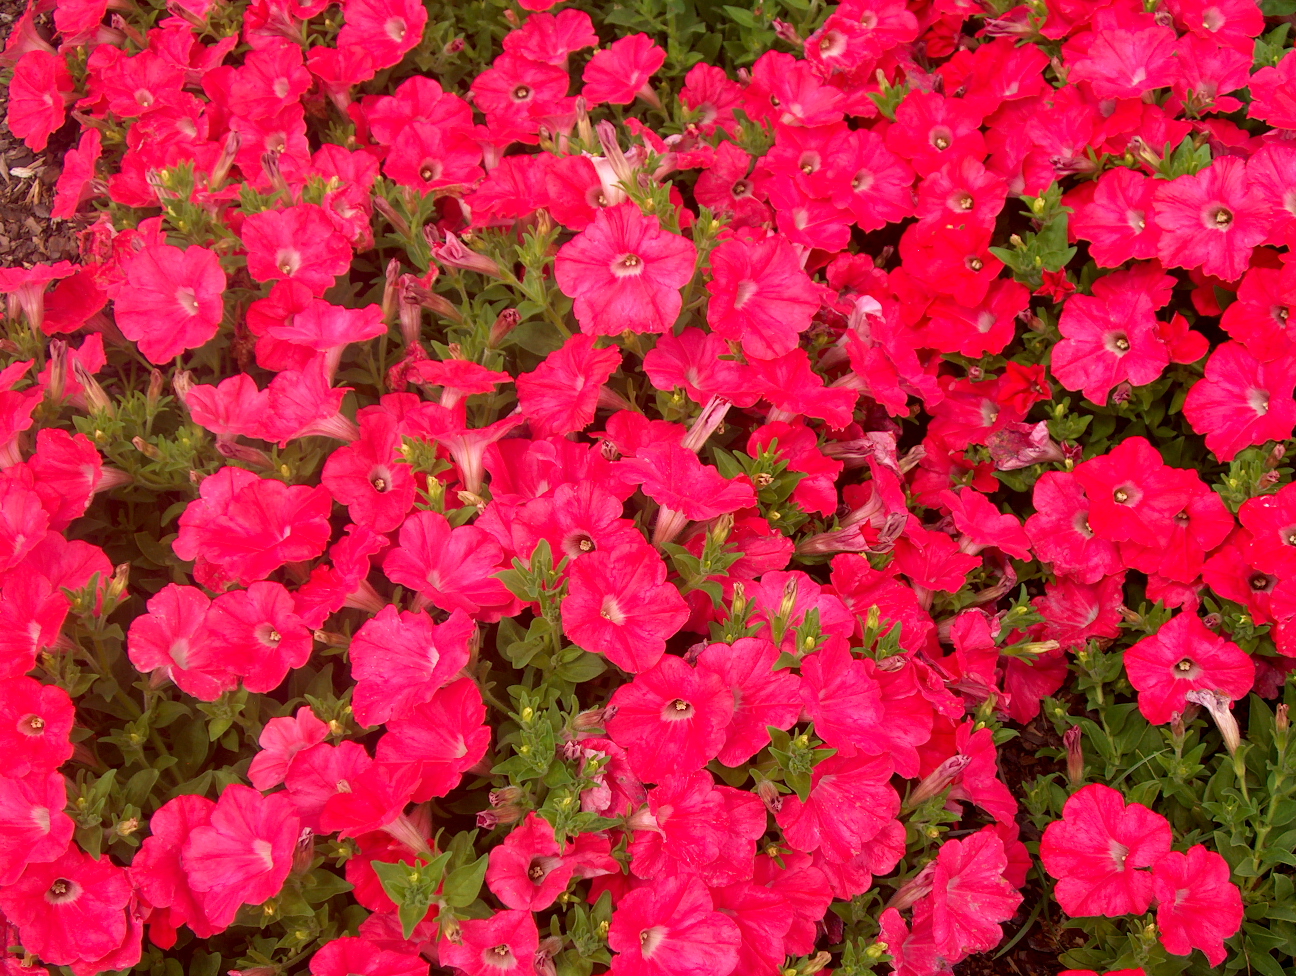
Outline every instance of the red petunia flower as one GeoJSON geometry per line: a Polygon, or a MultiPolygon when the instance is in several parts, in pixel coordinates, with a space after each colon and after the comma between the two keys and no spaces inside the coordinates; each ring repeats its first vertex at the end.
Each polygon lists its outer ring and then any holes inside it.
{"type": "Polygon", "coordinates": [[[658,878],[650,885],[629,892],[622,898],[613,917],[607,943],[615,953],[610,972],[614,976],[727,976],[736,968],[742,936],[739,928],[732,919],[716,910],[707,888],[699,879],[682,874],[658,878]]]}
{"type": "Polygon", "coordinates": [[[807,329],[820,304],[819,291],[803,269],[795,251],[786,241],[775,236],[761,241],[732,240],[721,245],[710,254],[712,279],[706,286],[711,295],[706,318],[714,331],[725,338],[741,341],[744,350],[754,358],[771,359],[786,354],[796,347],[799,334],[807,329]]]}
{"type": "Polygon", "coordinates": [[[533,371],[518,375],[516,385],[520,408],[532,423],[534,437],[542,437],[582,430],[594,420],[601,389],[621,363],[621,352],[615,347],[596,349],[596,337],[589,335],[578,335],[570,338],[558,349],[551,353],[533,371]]]}
{"type": "Polygon", "coordinates": [[[207,917],[218,930],[227,927],[233,920],[240,906],[261,904],[280,892],[291,868],[300,826],[290,798],[285,792],[265,796],[247,787],[232,783],[224,789],[207,825],[194,828],[182,846],[181,860],[188,882],[207,917]]]}
{"type": "Polygon", "coordinates": [[[455,610],[446,622],[435,625],[427,614],[398,611],[396,606],[388,605],[377,615],[364,623],[355,634],[350,649],[352,676],[356,683],[353,702],[356,720],[361,726],[372,727],[406,715],[417,705],[430,700],[438,690],[454,679],[468,662],[473,623],[462,610],[455,610]]]}
{"type": "Polygon", "coordinates": [[[122,266],[126,279],[114,301],[115,319],[125,336],[138,344],[141,352],[153,363],[166,364],[185,350],[202,346],[216,334],[224,314],[223,294],[227,280],[215,252],[195,245],[184,249],[166,245],[155,245],[145,248],[122,266]]]}
{"type": "Polygon", "coordinates": [[[697,250],[689,240],[663,230],[656,217],[645,216],[634,203],[627,203],[602,209],[588,227],[561,248],[555,260],[555,278],[564,294],[574,299],[574,312],[583,332],[596,335],[616,335],[622,332],[663,333],[673,324],[683,303],[679,291],[693,276],[697,250]]]}
{"type": "Polygon", "coordinates": [[[1062,819],[1047,825],[1039,851],[1046,870],[1058,880],[1054,894],[1063,910],[1070,916],[1104,915],[1110,917],[1144,913],[1153,899],[1152,873],[1142,870],[1155,864],[1169,852],[1173,835],[1167,820],[1139,803],[1126,804],[1122,794],[1107,786],[1092,783],[1073,794],[1064,805],[1062,819]]]}
{"type": "Polygon", "coordinates": [[[51,965],[71,965],[96,962],[117,950],[128,936],[127,910],[133,891],[125,870],[111,862],[107,855],[96,860],[73,845],[57,860],[31,865],[15,883],[0,888],[0,909],[17,928],[23,948],[51,965]]]}
{"type": "Polygon", "coordinates": [[[734,696],[716,673],[687,665],[681,658],[668,655],[617,689],[609,703],[617,711],[607,722],[608,735],[627,752],[632,769],[644,782],[660,782],[667,774],[698,769],[717,756],[726,738],[726,729],[734,713],[734,696]]]}
{"type": "Polygon", "coordinates": [[[1262,363],[1241,343],[1227,342],[1216,348],[1207,362],[1205,378],[1193,384],[1184,403],[1184,415],[1197,432],[1205,434],[1207,447],[1222,461],[1230,461],[1245,447],[1289,439],[1296,425],[1296,399],[1291,395],[1296,384],[1296,359],[1289,355],[1262,363]]]}
{"type": "Polygon", "coordinates": [[[595,53],[584,69],[582,94],[591,106],[603,103],[628,106],[642,91],[654,101],[657,96],[647,87],[650,77],[665,63],[666,51],[660,47],[646,34],[632,34],[620,38],[606,48],[595,53]]]}
{"type": "Polygon", "coordinates": [[[58,772],[37,769],[22,776],[0,775],[0,890],[17,882],[28,864],[46,864],[59,858],[68,850],[75,824],[64,811],[67,804],[66,781],[58,772]]]}
{"type": "Polygon", "coordinates": [[[18,60],[8,91],[8,110],[6,122],[13,135],[23,140],[31,151],[40,152],[45,149],[50,135],[62,127],[66,117],[64,98],[74,91],[75,83],[64,59],[48,51],[36,49],[27,52],[18,60]]]}
{"type": "Polygon", "coordinates": [[[1187,691],[1201,689],[1221,692],[1233,700],[1243,698],[1254,684],[1255,668],[1250,656],[1235,644],[1208,630],[1196,613],[1181,612],[1166,623],[1153,635],[1140,641],[1125,651],[1124,662],[1130,682],[1138,692],[1140,712],[1153,724],[1164,724],[1171,721],[1174,714],[1185,711],[1187,691]]]}
{"type": "Polygon", "coordinates": [[[259,281],[296,280],[304,284],[318,297],[333,285],[335,278],[348,270],[352,255],[351,247],[344,237],[336,231],[324,210],[315,204],[301,204],[281,210],[268,210],[248,215],[243,224],[241,234],[248,258],[248,272],[259,281]]]}
{"type": "Polygon", "coordinates": [[[1197,174],[1185,175],[1157,187],[1155,195],[1155,218],[1162,232],[1158,244],[1158,256],[1166,267],[1201,268],[1202,272],[1230,282],[1240,278],[1247,267],[1253,248],[1263,242],[1268,234],[1268,206],[1248,185],[1245,161],[1225,155],[1197,174]]]}
{"type": "Polygon", "coordinates": [[[1240,929],[1243,919],[1243,907],[1240,891],[1230,880],[1231,870],[1227,861],[1220,855],[1197,843],[1185,853],[1171,852],[1154,863],[1152,874],[1153,893],[1157,903],[1157,923],[1162,943],[1168,952],[1178,955],[1190,955],[1194,948],[1202,949],[1212,967],[1218,967],[1226,958],[1224,941],[1240,929]]]}
{"type": "Polygon", "coordinates": [[[632,674],[647,670],[661,660],[667,640],[681,628],[690,616],[687,605],[677,589],[666,581],[666,566],[655,550],[644,544],[591,553],[576,561],[569,570],[570,590],[561,607],[563,628],[569,638],[587,650],[605,655],[613,663],[632,674]]]}

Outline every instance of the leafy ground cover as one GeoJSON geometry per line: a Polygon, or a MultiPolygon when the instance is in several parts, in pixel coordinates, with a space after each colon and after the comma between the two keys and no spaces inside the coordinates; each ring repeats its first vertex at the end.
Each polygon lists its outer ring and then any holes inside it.
{"type": "Polygon", "coordinates": [[[814,973],[1288,973],[1296,963],[1296,745],[1289,730],[1296,634],[1296,492],[1285,456],[1295,425],[1296,68],[1288,0],[1034,3],[775,0],[745,7],[690,0],[597,3],[39,0],[17,17],[4,52],[8,132],[33,156],[19,177],[57,234],[12,245],[0,377],[0,925],[5,973],[387,976],[807,976],[814,973]],[[76,239],[78,260],[54,260],[47,241],[76,239]]]}

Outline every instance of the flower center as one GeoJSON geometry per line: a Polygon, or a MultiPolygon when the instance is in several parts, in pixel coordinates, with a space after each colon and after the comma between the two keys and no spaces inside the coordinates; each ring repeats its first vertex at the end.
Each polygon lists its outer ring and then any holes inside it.
{"type": "Polygon", "coordinates": [[[1217,207],[1211,217],[1215,227],[1219,229],[1226,229],[1233,223],[1234,215],[1227,208],[1221,207],[1217,207]]]}
{"type": "Polygon", "coordinates": [[[595,551],[595,544],[592,539],[586,537],[579,540],[577,545],[580,551],[585,552],[595,551]]]}
{"type": "Polygon", "coordinates": [[[46,724],[44,719],[40,716],[35,714],[31,714],[20,719],[18,726],[19,730],[28,735],[41,735],[46,724]]]}
{"type": "Polygon", "coordinates": [[[641,275],[644,268],[644,261],[635,253],[626,253],[617,258],[613,263],[611,269],[613,273],[617,278],[641,275]]]}
{"type": "Polygon", "coordinates": [[[425,182],[430,182],[436,179],[440,176],[442,169],[440,162],[428,162],[419,170],[419,178],[425,182]]]}
{"type": "Polygon", "coordinates": [[[974,198],[968,192],[963,192],[955,197],[956,209],[966,212],[970,211],[974,208],[975,204],[974,198]]]}
{"type": "Polygon", "coordinates": [[[199,306],[194,289],[186,286],[178,289],[176,293],[176,298],[181,307],[191,316],[196,316],[199,311],[199,306]]]}
{"type": "Polygon", "coordinates": [[[1268,413],[1270,405],[1270,395],[1268,390],[1257,388],[1252,388],[1248,394],[1248,403],[1252,410],[1259,416],[1263,416],[1268,413]]]}
{"type": "Polygon", "coordinates": [[[691,718],[694,714],[694,708],[691,703],[681,698],[677,698],[669,703],[663,710],[662,718],[669,722],[685,720],[691,718]]]}
{"type": "Polygon", "coordinates": [[[379,493],[383,493],[387,491],[389,486],[384,478],[380,476],[373,478],[371,482],[372,487],[379,493]]]}
{"type": "Polygon", "coordinates": [[[1111,344],[1115,351],[1122,353],[1128,352],[1131,347],[1129,340],[1124,334],[1118,334],[1112,338],[1111,344]]]}
{"type": "Polygon", "coordinates": [[[604,600],[600,610],[600,616],[615,625],[619,626],[624,624],[626,620],[626,615],[619,605],[615,598],[608,596],[604,600]]]}
{"type": "Polygon", "coordinates": [[[745,180],[738,180],[733,185],[731,189],[731,194],[736,198],[744,197],[750,194],[750,188],[749,183],[745,180]]]}
{"type": "Polygon", "coordinates": [[[523,85],[518,85],[514,90],[512,94],[514,99],[519,101],[529,99],[532,93],[532,92],[529,86],[523,85]]]}
{"type": "Polygon", "coordinates": [[[398,17],[392,17],[385,23],[385,34],[392,40],[399,43],[405,38],[408,28],[406,21],[402,18],[398,17]]]}
{"type": "Polygon", "coordinates": [[[979,272],[984,268],[984,263],[980,258],[974,257],[969,259],[967,263],[968,267],[974,272],[979,272]]]}
{"type": "Polygon", "coordinates": [[[931,142],[932,146],[938,151],[945,152],[952,144],[952,134],[946,130],[938,130],[932,133],[931,142]]]}
{"type": "Polygon", "coordinates": [[[1130,495],[1123,487],[1114,491],[1113,496],[1114,501],[1119,504],[1124,504],[1128,502],[1130,495]]]}
{"type": "Polygon", "coordinates": [[[1255,573],[1250,578],[1248,582],[1251,589],[1257,592],[1262,592],[1269,589],[1271,580],[1266,574],[1255,573]]]}
{"type": "Polygon", "coordinates": [[[50,885],[45,897],[47,902],[54,904],[65,903],[76,900],[81,891],[80,885],[71,879],[58,878],[50,885]]]}
{"type": "Polygon", "coordinates": [[[1179,661],[1174,665],[1174,669],[1177,674],[1184,676],[1191,674],[1196,667],[1195,662],[1186,657],[1179,661]]]}

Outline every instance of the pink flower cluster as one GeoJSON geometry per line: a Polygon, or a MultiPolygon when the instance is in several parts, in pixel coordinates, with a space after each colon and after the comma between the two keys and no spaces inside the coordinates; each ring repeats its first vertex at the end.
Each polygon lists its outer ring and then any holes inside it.
{"type": "MultiPolygon", "coordinates": [[[[994,19],[964,0],[845,0],[804,38],[780,22],[780,43],[737,76],[700,62],[662,99],[667,50],[645,33],[602,44],[589,13],[524,1],[491,64],[457,90],[412,70],[429,14],[416,0],[245,4],[238,38],[213,30],[224,4],[178,0],[145,32],[114,14],[109,0],[33,1],[10,36],[9,129],[38,150],[73,116],[85,127],[59,178],[53,216],[81,224],[83,262],[0,270],[10,318],[41,351],[0,369],[0,933],[40,962],[86,976],[136,966],[144,946],[215,937],[310,870],[317,838],[335,837],[364,922],[312,952],[313,976],[418,976],[436,965],[472,976],[548,976],[570,944],[550,931],[556,904],[613,902],[604,945],[615,976],[768,976],[839,941],[835,911],[890,876],[876,941],[901,976],[932,976],[1000,943],[1032,864],[995,744],[999,723],[1030,723],[1066,681],[1073,654],[1121,639],[1127,586],[1178,613],[1124,651],[1124,673],[1149,724],[1191,721],[1204,695],[1222,727],[1248,692],[1273,696],[1296,660],[1296,489],[1275,472],[1295,427],[1296,53],[1251,73],[1264,15],[1248,0],[1021,5],[994,19]],[[104,549],[67,534],[96,499],[133,481],[101,454],[128,361],[169,368],[175,415],[209,451],[177,509],[173,574],[138,592],[124,648],[145,689],[204,704],[264,695],[258,747],[212,798],[181,793],[148,808],[146,837],[128,865],[83,850],[65,807],[77,709],[52,662],[87,653],[66,635],[69,617],[108,617],[128,596],[104,549]],[[552,695],[577,704],[548,750],[582,787],[569,799],[595,828],[567,835],[505,771],[523,720],[500,701],[543,668],[511,666],[500,636],[539,623],[557,652],[586,652],[598,670],[552,695]],[[452,800],[483,777],[497,789],[472,811],[489,834],[483,895],[470,913],[441,896],[410,931],[377,865],[434,863],[452,800]],[[325,646],[345,649],[346,720],[288,701],[287,685],[325,646]],[[1268,453],[1266,473],[1237,507],[1186,456],[1195,439],[1221,464],[1268,453]],[[1272,638],[1272,654],[1246,651],[1202,601],[1231,601],[1272,638]],[[939,796],[967,829],[906,837],[911,813],[939,796]],[[608,120],[639,99],[670,124],[608,120]],[[1136,391],[1171,402],[1173,409],[1140,419],[1136,391]],[[521,574],[551,570],[543,595],[513,585],[521,574]],[[57,50],[35,24],[52,9],[57,50]]],[[[1221,964],[1243,913],[1226,859],[1200,844],[1176,852],[1166,818],[1095,783],[1075,791],[1039,847],[1062,910],[1074,916],[1156,913],[1164,950],[1221,964]]]]}

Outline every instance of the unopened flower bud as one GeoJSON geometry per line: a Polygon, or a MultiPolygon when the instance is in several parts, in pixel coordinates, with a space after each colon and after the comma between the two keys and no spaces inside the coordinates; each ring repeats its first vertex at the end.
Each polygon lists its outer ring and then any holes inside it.
{"type": "Polygon", "coordinates": [[[761,779],[758,784],[755,792],[770,813],[777,815],[781,809],[783,800],[775,783],[771,780],[761,779]]]}
{"type": "Polygon", "coordinates": [[[161,371],[155,368],[151,371],[149,384],[147,388],[146,396],[148,405],[151,410],[156,410],[161,397],[165,382],[165,378],[161,371]]]}
{"type": "Polygon", "coordinates": [[[73,359],[72,366],[73,374],[83,389],[82,395],[90,412],[100,411],[115,417],[115,409],[111,400],[98,381],[80,361],[73,359]]]}
{"type": "Polygon", "coordinates": [[[1195,689],[1187,692],[1185,697],[1189,701],[1204,706],[1209,711],[1219,730],[1230,755],[1234,755],[1240,745],[1240,730],[1232,711],[1232,698],[1218,691],[1203,689],[1195,689]]]}
{"type": "Polygon", "coordinates": [[[497,348],[504,339],[520,323],[520,314],[516,308],[509,308],[500,312],[492,326],[489,334],[488,345],[492,348],[497,348]]]}
{"type": "Polygon", "coordinates": [[[156,446],[145,441],[142,437],[137,436],[131,439],[133,446],[139,451],[151,459],[155,460],[161,458],[161,452],[156,446]]]}
{"type": "Polygon", "coordinates": [[[502,280],[504,275],[497,262],[485,255],[470,250],[452,233],[447,232],[444,242],[438,243],[429,242],[434,258],[448,267],[478,272],[502,280]]]}
{"type": "Polygon", "coordinates": [[[1289,707],[1286,703],[1277,705],[1275,721],[1275,727],[1277,732],[1284,734],[1288,732],[1289,726],[1289,707]]]}
{"type": "Polygon", "coordinates": [[[388,200],[379,194],[373,194],[372,201],[374,209],[384,216],[397,232],[407,239],[411,236],[411,229],[407,220],[399,214],[388,200]]]}
{"type": "Polygon", "coordinates": [[[932,772],[921,781],[910,796],[907,805],[912,809],[939,795],[953,783],[971,763],[971,757],[961,754],[957,754],[946,759],[932,772]]]}
{"type": "Polygon", "coordinates": [[[49,349],[50,381],[45,392],[45,398],[55,405],[61,403],[64,397],[69,361],[67,343],[61,340],[55,339],[50,342],[49,349]]]}
{"type": "Polygon", "coordinates": [[[1082,729],[1078,726],[1072,726],[1062,735],[1067,755],[1067,774],[1070,785],[1074,788],[1080,787],[1084,780],[1084,759],[1082,747],[1082,729]]]}
{"type": "Polygon", "coordinates": [[[735,520],[732,513],[725,513],[715,519],[709,531],[711,539],[716,543],[722,545],[728,540],[733,529],[735,520]]]}
{"type": "Polygon", "coordinates": [[[615,706],[609,706],[602,708],[588,709],[577,714],[572,721],[572,730],[578,732],[586,732],[604,727],[608,719],[612,717],[617,710],[615,706]]]}

